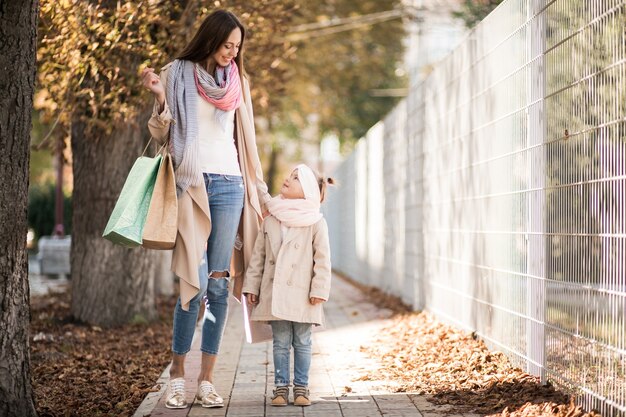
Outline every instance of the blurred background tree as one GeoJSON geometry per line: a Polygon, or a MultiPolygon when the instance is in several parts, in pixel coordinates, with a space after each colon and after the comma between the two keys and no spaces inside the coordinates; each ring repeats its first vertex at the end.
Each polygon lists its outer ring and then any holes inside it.
{"type": "Polygon", "coordinates": [[[154,284],[158,253],[141,249],[129,250],[113,245],[100,237],[128,172],[149,138],[146,126],[152,107],[152,96],[141,86],[139,73],[146,65],[158,69],[175,58],[205,16],[217,8],[227,8],[238,15],[248,30],[245,55],[246,69],[250,79],[255,113],[258,117],[258,142],[270,188],[281,169],[304,152],[319,153],[319,141],[324,135],[335,134],[344,144],[357,140],[399,100],[384,91],[406,87],[406,78],[402,67],[404,34],[400,0],[337,0],[325,2],[305,2],[301,0],[224,0],[207,3],[196,0],[153,0],[139,3],[109,0],[42,0],[39,26],[37,112],[38,127],[34,132],[37,149],[54,150],[67,145],[64,162],[72,165],[73,182],[72,191],[72,313],[77,319],[104,326],[121,324],[139,316],[148,319],[154,316],[154,284]]]}
{"type": "Polygon", "coordinates": [[[280,70],[267,74],[268,83],[257,69],[269,67],[275,56],[282,56],[280,46],[273,38],[289,25],[282,22],[289,16],[290,2],[266,0],[213,3],[210,8],[201,6],[199,1],[175,1],[121,2],[109,0],[78,1],[74,0],[43,0],[41,4],[40,35],[38,54],[38,89],[36,101],[42,123],[48,126],[49,147],[54,148],[60,142],[70,137],[73,174],[73,227],[71,261],[72,277],[72,313],[77,319],[104,326],[118,325],[138,318],[150,319],[154,317],[154,277],[157,271],[159,253],[140,249],[130,250],[112,245],[100,237],[130,167],[147,142],[146,123],[151,111],[152,99],[140,84],[139,72],[146,64],[158,68],[173,59],[205,15],[218,7],[228,7],[238,13],[250,31],[249,46],[251,52],[247,64],[255,78],[254,94],[258,102],[269,102],[268,97],[274,96],[271,86],[280,86],[280,70]]]}
{"type": "MultiPolygon", "coordinates": [[[[51,235],[54,229],[55,223],[55,184],[51,182],[36,183],[29,187],[28,194],[28,224],[33,229],[35,240],[39,239],[42,236],[51,235]]],[[[64,195],[64,218],[66,219],[65,228],[65,233],[71,234],[71,217],[72,213],[71,200],[71,195],[64,195]]]]}
{"type": "Polygon", "coordinates": [[[270,189],[275,189],[276,175],[282,168],[276,165],[281,161],[283,166],[308,154],[319,154],[320,142],[325,136],[334,135],[348,148],[356,140],[361,137],[398,102],[397,91],[407,87],[407,80],[403,66],[405,33],[402,18],[407,15],[400,0],[340,0],[320,2],[307,2],[300,0],[293,21],[293,26],[286,38],[289,42],[288,56],[292,59],[288,65],[286,89],[279,106],[267,122],[267,159],[266,179],[270,189]],[[287,149],[295,140],[297,145],[290,155],[287,149]]]}
{"type": "Polygon", "coordinates": [[[341,140],[348,141],[358,139],[396,104],[398,97],[375,96],[371,90],[392,89],[406,87],[403,65],[405,32],[400,17],[402,13],[400,0],[379,1],[340,0],[331,2],[302,2],[295,20],[297,32],[290,34],[295,50],[294,62],[290,69],[286,96],[282,102],[285,122],[301,129],[307,124],[305,115],[318,114],[320,134],[331,132],[340,135],[341,140]],[[388,20],[371,23],[365,18],[387,12],[388,20]],[[334,20],[353,18],[340,25],[332,25],[334,20]],[[310,23],[319,23],[309,30],[310,23]]]}
{"type": "Polygon", "coordinates": [[[453,15],[463,20],[468,28],[471,28],[481,21],[504,0],[464,0],[461,10],[457,11],[453,15]]]}
{"type": "Polygon", "coordinates": [[[137,67],[148,59],[155,59],[166,53],[154,45],[167,36],[166,25],[171,22],[175,10],[161,10],[154,1],[138,5],[108,1],[55,1],[44,0],[41,4],[38,57],[38,90],[36,100],[41,122],[49,126],[49,148],[53,149],[70,139],[73,169],[73,229],[71,258],[72,296],[72,314],[79,320],[105,326],[121,324],[139,316],[149,319],[155,316],[153,277],[156,272],[156,254],[141,250],[130,251],[110,244],[100,237],[129,168],[144,146],[144,135],[137,125],[149,115],[148,103],[142,103],[137,67]]]}

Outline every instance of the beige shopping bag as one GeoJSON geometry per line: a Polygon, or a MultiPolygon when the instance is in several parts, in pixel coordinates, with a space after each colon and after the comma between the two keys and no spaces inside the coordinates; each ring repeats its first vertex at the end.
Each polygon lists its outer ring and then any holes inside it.
{"type": "Polygon", "coordinates": [[[142,247],[149,249],[171,249],[174,247],[177,234],[178,205],[177,200],[175,179],[172,159],[170,154],[164,150],[162,161],[158,172],[154,189],[143,233],[142,247]]]}

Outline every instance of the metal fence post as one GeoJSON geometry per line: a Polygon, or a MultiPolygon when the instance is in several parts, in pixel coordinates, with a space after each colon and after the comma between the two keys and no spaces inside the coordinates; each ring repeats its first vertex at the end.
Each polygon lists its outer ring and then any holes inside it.
{"type": "Polygon", "coordinates": [[[546,124],[544,103],[545,83],[545,13],[541,13],[545,0],[528,0],[528,18],[529,22],[528,41],[528,57],[531,63],[529,74],[527,143],[530,157],[528,163],[529,186],[528,201],[527,256],[527,314],[530,319],[527,324],[527,372],[540,377],[542,382],[546,383],[545,362],[545,304],[546,241],[547,237],[545,233],[546,223],[545,209],[546,205],[545,190],[546,162],[546,151],[544,145],[546,124]]]}

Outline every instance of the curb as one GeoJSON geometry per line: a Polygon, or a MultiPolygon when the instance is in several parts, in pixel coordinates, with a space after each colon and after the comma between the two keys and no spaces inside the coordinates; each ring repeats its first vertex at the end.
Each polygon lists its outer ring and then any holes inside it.
{"type": "Polygon", "coordinates": [[[152,412],[160,399],[164,394],[167,388],[167,384],[169,380],[169,371],[171,366],[171,362],[165,369],[156,382],[156,385],[160,385],[160,390],[148,393],[142,402],[133,415],[133,417],[142,417],[149,416],[152,412]]]}
{"type": "MultiPolygon", "coordinates": [[[[167,389],[167,387],[169,380],[169,373],[171,366],[171,361],[164,370],[157,380],[155,385],[160,385],[160,390],[148,393],[133,415],[133,417],[145,417],[150,415],[167,389]]],[[[200,320],[196,326],[191,346],[193,346],[199,336],[200,338],[202,331],[200,325],[202,321],[200,320]]]]}

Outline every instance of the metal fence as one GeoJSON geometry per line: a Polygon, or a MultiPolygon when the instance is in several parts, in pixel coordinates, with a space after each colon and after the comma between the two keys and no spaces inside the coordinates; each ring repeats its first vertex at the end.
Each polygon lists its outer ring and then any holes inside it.
{"type": "Polygon", "coordinates": [[[626,408],[626,0],[507,0],[471,32],[462,44],[433,70],[426,80],[410,87],[409,96],[367,134],[335,174],[341,185],[331,193],[325,208],[331,231],[334,268],[356,279],[398,295],[417,309],[425,308],[454,325],[476,331],[492,348],[505,352],[515,365],[576,391],[583,406],[610,415],[624,415],[626,408]]]}

